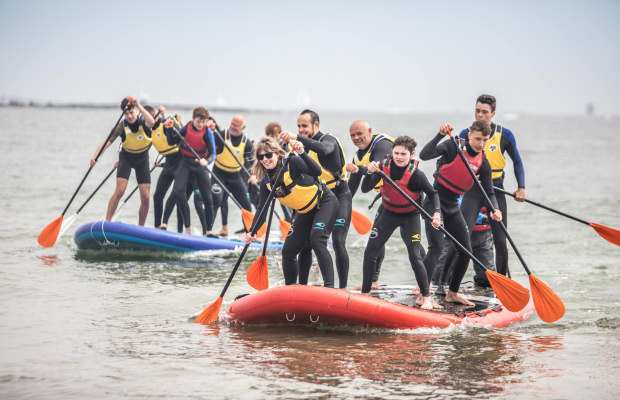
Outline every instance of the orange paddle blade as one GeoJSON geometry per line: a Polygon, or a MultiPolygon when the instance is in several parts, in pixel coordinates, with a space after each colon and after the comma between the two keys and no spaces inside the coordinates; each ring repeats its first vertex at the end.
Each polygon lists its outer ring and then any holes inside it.
{"type": "Polygon", "coordinates": [[[250,267],[248,270],[246,279],[249,285],[255,289],[260,291],[269,288],[267,258],[265,255],[261,255],[250,267]]]}
{"type": "Polygon", "coordinates": [[[267,229],[267,225],[268,224],[264,223],[263,224],[259,229],[256,234],[256,237],[263,237],[266,233],[267,229]]]}
{"type": "Polygon", "coordinates": [[[532,290],[532,296],[536,310],[539,316],[544,322],[551,323],[560,319],[565,314],[565,306],[557,294],[544,283],[532,274],[529,275],[530,286],[532,290]]]}
{"type": "Polygon", "coordinates": [[[281,218],[279,220],[280,225],[280,229],[283,237],[286,238],[291,227],[291,223],[281,218]]]}
{"type": "Polygon", "coordinates": [[[491,270],[486,269],[486,275],[496,295],[506,309],[513,312],[521,311],[529,302],[530,298],[530,292],[524,287],[515,281],[503,275],[491,270]]]}
{"type": "Polygon", "coordinates": [[[195,323],[206,324],[211,323],[217,321],[219,314],[220,309],[224,298],[220,296],[220,297],[205,309],[194,321],[195,323]]]}
{"type": "Polygon", "coordinates": [[[242,208],[241,210],[243,223],[247,232],[250,232],[252,224],[254,217],[254,213],[248,210],[242,208]]]}
{"type": "Polygon", "coordinates": [[[63,219],[63,214],[49,224],[43,229],[38,237],[38,243],[43,247],[47,248],[52,247],[55,243],[57,239],[62,225],[63,219]]]}
{"type": "Polygon", "coordinates": [[[590,222],[589,225],[602,237],[612,243],[616,245],[620,246],[620,230],[604,226],[596,223],[590,222]]]}
{"type": "Polygon", "coordinates": [[[352,210],[351,221],[354,227],[358,233],[363,235],[367,233],[371,230],[372,226],[372,221],[365,215],[355,210],[352,210]]]}

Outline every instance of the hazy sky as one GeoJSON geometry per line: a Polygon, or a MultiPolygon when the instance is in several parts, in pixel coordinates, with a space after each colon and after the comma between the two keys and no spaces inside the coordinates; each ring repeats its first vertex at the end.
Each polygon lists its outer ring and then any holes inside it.
{"type": "Polygon", "coordinates": [[[154,102],[194,105],[298,109],[306,105],[322,110],[395,110],[425,112],[470,111],[477,95],[487,92],[498,96],[498,113],[584,113],[588,102],[594,103],[597,114],[620,114],[620,1],[306,1],[60,1],[0,0],[0,97],[65,102],[116,102],[128,94],[147,96],[154,102]]]}

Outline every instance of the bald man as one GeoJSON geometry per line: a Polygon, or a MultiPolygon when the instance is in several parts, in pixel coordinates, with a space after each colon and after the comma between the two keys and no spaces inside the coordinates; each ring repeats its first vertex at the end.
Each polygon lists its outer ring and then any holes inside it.
{"type": "MultiPolygon", "coordinates": [[[[229,127],[215,136],[216,152],[216,159],[213,171],[244,209],[251,211],[252,208],[248,193],[248,178],[235,158],[241,162],[248,169],[252,168],[253,160],[253,143],[248,138],[244,132],[246,125],[245,117],[242,115],[235,115],[232,120],[229,127]],[[226,143],[221,140],[223,138],[226,143]]],[[[221,207],[222,225],[222,229],[216,234],[222,238],[228,236],[228,195],[222,191],[221,201],[215,200],[215,212],[221,207]]]]}
{"type": "MultiPolygon", "coordinates": [[[[353,143],[358,149],[353,158],[353,162],[345,164],[347,171],[350,175],[348,183],[351,192],[354,197],[362,179],[367,174],[367,166],[374,161],[381,163],[390,152],[391,154],[393,138],[384,134],[373,134],[372,129],[367,121],[363,120],[355,120],[350,127],[350,136],[353,143]]],[[[371,289],[374,290],[378,288],[378,282],[379,274],[385,251],[383,247],[378,257],[374,276],[373,276],[371,289]]],[[[383,182],[381,180],[374,189],[378,192],[383,182]]],[[[355,288],[360,291],[361,286],[355,288]]]]}

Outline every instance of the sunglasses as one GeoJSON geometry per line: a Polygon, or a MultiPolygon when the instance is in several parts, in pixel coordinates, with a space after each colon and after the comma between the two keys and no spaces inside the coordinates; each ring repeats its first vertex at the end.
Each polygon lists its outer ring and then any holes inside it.
{"type": "Polygon", "coordinates": [[[265,158],[270,159],[273,157],[274,153],[272,152],[267,152],[269,153],[261,154],[257,154],[257,158],[260,162],[261,161],[265,158]]]}

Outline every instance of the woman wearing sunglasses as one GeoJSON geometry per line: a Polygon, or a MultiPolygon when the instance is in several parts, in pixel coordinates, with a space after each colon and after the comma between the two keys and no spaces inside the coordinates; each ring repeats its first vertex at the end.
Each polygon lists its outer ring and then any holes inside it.
{"type": "MultiPolygon", "coordinates": [[[[334,287],[333,261],[327,247],[327,241],[332,231],[338,209],[338,201],[334,195],[318,177],[322,174],[322,169],[313,159],[308,156],[300,142],[294,140],[289,143],[298,155],[292,153],[279,180],[274,182],[283,166],[283,161],[287,154],[273,138],[263,137],[256,145],[256,161],[253,168],[253,173],[260,182],[259,211],[269,201],[272,185],[275,185],[274,197],[283,205],[297,211],[297,215],[285,240],[282,251],[282,265],[286,285],[296,284],[298,280],[298,269],[297,256],[308,240],[317,258],[325,286],[334,287]]],[[[247,242],[255,241],[255,237],[248,234],[247,242]]],[[[257,222],[258,212],[253,224],[262,224],[264,219],[257,222]]]]}

